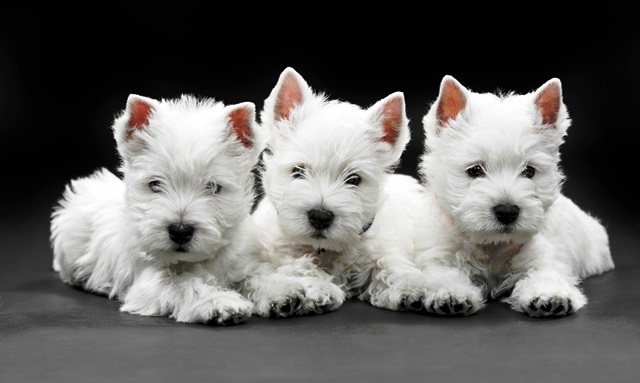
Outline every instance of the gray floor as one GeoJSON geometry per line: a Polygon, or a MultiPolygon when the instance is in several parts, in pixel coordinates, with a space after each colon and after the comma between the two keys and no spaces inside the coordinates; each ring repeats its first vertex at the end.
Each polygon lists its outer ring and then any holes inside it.
{"type": "Polygon", "coordinates": [[[157,382],[206,381],[240,382],[244,381],[279,382],[284,380],[374,382],[418,380],[425,381],[528,382],[633,382],[640,378],[640,291],[638,239],[633,230],[622,227],[609,227],[616,270],[584,281],[583,286],[590,303],[576,315],[557,319],[533,319],[512,311],[502,303],[493,302],[482,312],[467,318],[445,318],[377,309],[359,301],[349,301],[336,312],[315,316],[280,319],[251,318],[248,323],[229,327],[183,324],[161,317],[142,317],[119,312],[117,302],[63,285],[50,268],[51,251],[48,240],[48,209],[42,208],[20,222],[3,222],[1,241],[3,266],[0,272],[0,382],[105,382],[152,381],[157,382]]]}

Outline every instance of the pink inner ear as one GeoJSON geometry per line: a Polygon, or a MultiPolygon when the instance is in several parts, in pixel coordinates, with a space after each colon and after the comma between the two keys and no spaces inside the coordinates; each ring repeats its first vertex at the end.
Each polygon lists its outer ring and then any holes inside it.
{"type": "Polygon", "coordinates": [[[402,121],[403,106],[402,99],[398,98],[390,99],[384,106],[383,111],[383,134],[382,141],[389,143],[390,145],[394,145],[398,138],[402,121]]]}
{"type": "Polygon", "coordinates": [[[443,126],[445,124],[451,119],[455,119],[459,113],[463,110],[466,104],[466,98],[462,90],[452,80],[448,80],[443,86],[439,103],[437,107],[437,120],[439,121],[439,125],[443,126]]]}
{"type": "Polygon", "coordinates": [[[561,98],[560,95],[560,89],[557,83],[551,83],[539,93],[535,101],[536,106],[539,108],[543,120],[543,124],[555,124],[557,120],[560,107],[561,98]]]}
{"type": "Polygon", "coordinates": [[[289,72],[285,77],[277,96],[275,106],[275,120],[288,119],[291,111],[295,106],[302,103],[302,92],[298,83],[294,75],[289,72]]]}
{"type": "Polygon", "coordinates": [[[130,106],[130,117],[127,126],[126,135],[126,139],[130,139],[132,134],[136,130],[142,130],[148,125],[149,121],[149,117],[152,111],[152,106],[142,100],[135,100],[130,106]]]}
{"type": "Polygon", "coordinates": [[[239,141],[246,147],[251,147],[253,144],[251,127],[250,120],[252,117],[250,110],[240,108],[232,111],[229,114],[229,118],[230,124],[234,132],[237,136],[239,141]]]}

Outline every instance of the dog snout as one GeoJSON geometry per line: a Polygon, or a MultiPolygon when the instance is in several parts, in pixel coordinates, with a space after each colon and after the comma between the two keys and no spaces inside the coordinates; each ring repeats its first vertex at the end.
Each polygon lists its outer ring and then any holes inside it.
{"type": "Polygon", "coordinates": [[[168,227],[168,231],[170,239],[175,243],[179,245],[185,244],[191,240],[193,236],[195,229],[192,225],[186,225],[182,223],[173,223],[168,227]]]}
{"type": "Polygon", "coordinates": [[[325,229],[331,225],[334,219],[334,214],[330,211],[322,209],[313,209],[307,212],[309,223],[315,228],[320,230],[325,229]]]}
{"type": "Polygon", "coordinates": [[[520,208],[516,205],[505,203],[499,204],[493,207],[493,212],[498,221],[505,225],[513,223],[519,217],[520,208]]]}

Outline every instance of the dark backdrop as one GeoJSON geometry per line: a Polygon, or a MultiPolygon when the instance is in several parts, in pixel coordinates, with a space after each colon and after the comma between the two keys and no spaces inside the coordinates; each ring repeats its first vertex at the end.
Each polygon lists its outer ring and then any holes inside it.
{"type": "Polygon", "coordinates": [[[562,79],[564,100],[574,121],[563,149],[563,167],[568,177],[564,192],[607,221],[621,220],[635,225],[635,162],[640,134],[636,120],[640,36],[629,7],[585,5],[581,2],[541,2],[528,6],[497,2],[493,7],[426,5],[388,3],[361,9],[345,9],[345,4],[322,3],[249,5],[182,6],[134,5],[126,3],[83,9],[57,5],[8,7],[0,30],[0,140],[3,170],[3,216],[18,219],[34,209],[53,204],[69,179],[86,175],[101,165],[115,171],[118,162],[110,126],[115,114],[124,108],[128,94],[135,93],[156,98],[167,98],[187,93],[213,97],[226,103],[253,101],[259,110],[284,67],[292,66],[316,89],[365,107],[395,91],[404,91],[413,135],[398,172],[414,174],[422,145],[422,117],[435,99],[443,75],[451,74],[473,91],[513,90],[520,93],[532,91],[554,76],[562,79]]]}

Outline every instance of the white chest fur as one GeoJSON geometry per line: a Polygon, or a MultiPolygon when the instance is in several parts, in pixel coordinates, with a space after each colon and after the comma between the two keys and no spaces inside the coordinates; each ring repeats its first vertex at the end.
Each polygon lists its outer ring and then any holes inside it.
{"type": "Polygon", "coordinates": [[[514,269],[512,265],[512,261],[522,248],[523,244],[503,243],[498,244],[490,244],[476,245],[469,251],[467,261],[470,271],[472,280],[478,285],[481,286],[485,295],[495,299],[507,293],[513,286],[520,275],[519,271],[514,269]]]}

